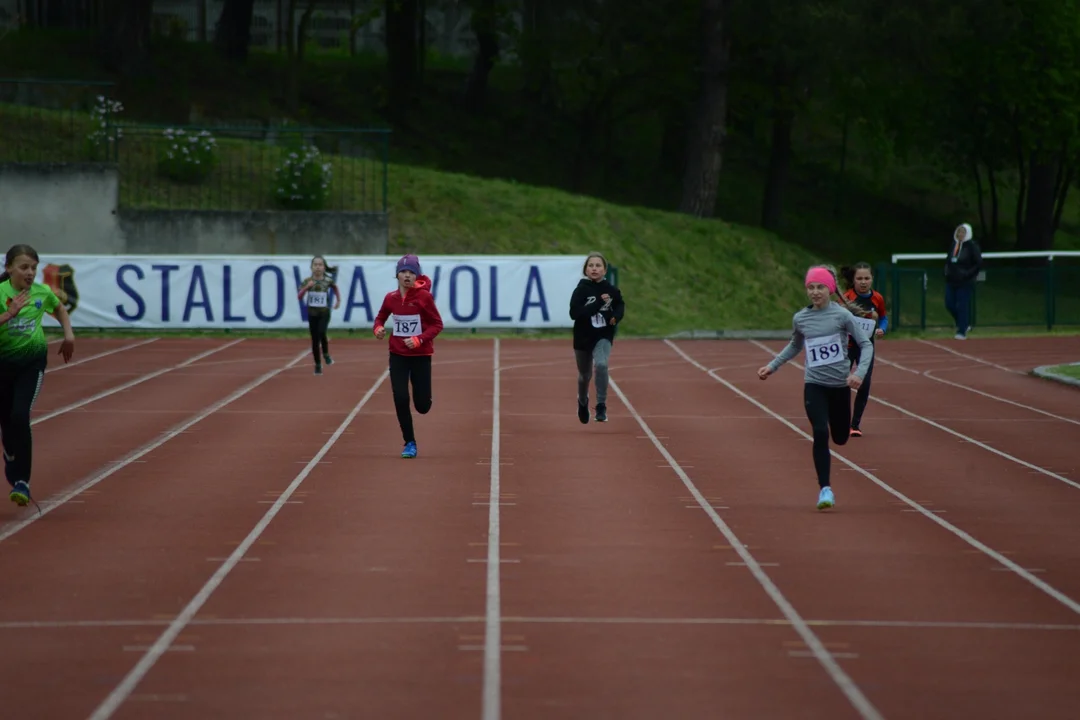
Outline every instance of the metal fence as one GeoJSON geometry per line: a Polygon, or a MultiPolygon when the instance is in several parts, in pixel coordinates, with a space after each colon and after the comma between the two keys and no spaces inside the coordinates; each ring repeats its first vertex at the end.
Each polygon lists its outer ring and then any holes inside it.
{"type": "Polygon", "coordinates": [[[388,172],[389,130],[375,129],[275,127],[227,127],[157,126],[123,123],[118,125],[115,158],[120,170],[120,207],[137,208],[221,210],[301,209],[385,213],[388,205],[388,172]]]}
{"type": "Polygon", "coordinates": [[[114,83],[102,82],[0,78],[0,162],[47,163],[91,162],[105,160],[115,112],[118,107],[114,98],[114,83]]]}
{"type": "MultiPolygon", "coordinates": [[[[978,327],[1041,327],[1080,326],[1080,251],[1018,252],[983,253],[984,263],[973,292],[971,325],[978,327]]],[[[894,254],[892,264],[880,266],[875,273],[875,286],[889,301],[890,328],[948,328],[954,325],[945,305],[944,265],[947,255],[939,254],[894,254]]]]}
{"type": "Polygon", "coordinates": [[[234,211],[284,209],[387,213],[389,129],[274,126],[262,123],[206,127],[154,125],[121,121],[123,107],[115,98],[113,83],[0,78],[0,162],[31,163],[64,163],[97,162],[116,163],[120,172],[120,206],[125,208],[234,211]]]}

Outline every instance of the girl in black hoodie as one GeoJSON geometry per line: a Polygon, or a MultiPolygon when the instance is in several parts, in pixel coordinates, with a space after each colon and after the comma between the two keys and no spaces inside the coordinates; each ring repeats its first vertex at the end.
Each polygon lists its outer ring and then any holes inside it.
{"type": "Polygon", "coordinates": [[[574,322],[573,331],[573,346],[578,372],[577,409],[579,421],[583,424],[589,423],[588,395],[590,381],[595,371],[597,402],[595,409],[597,422],[607,422],[606,399],[608,383],[608,362],[618,323],[623,318],[625,306],[621,292],[604,278],[609,270],[606,258],[600,252],[592,252],[587,256],[583,269],[585,278],[581,279],[570,300],[569,315],[574,322]]]}

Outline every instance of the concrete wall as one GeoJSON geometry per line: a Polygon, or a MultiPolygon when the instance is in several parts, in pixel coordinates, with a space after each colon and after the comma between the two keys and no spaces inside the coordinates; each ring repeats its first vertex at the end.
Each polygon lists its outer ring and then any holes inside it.
{"type": "Polygon", "coordinates": [[[118,209],[119,175],[115,166],[104,164],[0,164],[0,252],[16,242],[27,242],[43,253],[64,254],[94,253],[113,254],[297,254],[320,253],[331,255],[385,254],[388,242],[388,217],[381,214],[336,212],[148,210],[118,209]]]}
{"type": "Polygon", "coordinates": [[[125,240],[119,231],[116,205],[119,191],[118,173],[113,166],[101,164],[14,164],[0,163],[0,254],[16,243],[28,243],[43,253],[125,253],[125,240]]]}

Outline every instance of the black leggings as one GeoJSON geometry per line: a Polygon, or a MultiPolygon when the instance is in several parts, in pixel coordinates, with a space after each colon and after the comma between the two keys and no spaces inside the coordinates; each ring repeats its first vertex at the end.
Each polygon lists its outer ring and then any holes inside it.
{"type": "Polygon", "coordinates": [[[0,369],[0,430],[4,452],[13,461],[5,462],[5,474],[9,484],[13,485],[19,481],[29,482],[31,478],[33,446],[31,424],[31,409],[41,389],[48,358],[43,356],[28,363],[17,365],[3,365],[0,369]]]}
{"type": "MultiPolygon", "coordinates": [[[[876,359],[876,348],[871,360],[867,372],[856,394],[852,415],[851,426],[854,429],[859,429],[862,417],[869,399],[874,363],[876,359]]],[[[852,363],[857,363],[861,356],[861,349],[857,346],[849,349],[849,358],[852,363]]]]}
{"type": "Polygon", "coordinates": [[[432,356],[407,356],[389,353],[389,366],[391,386],[396,413],[405,443],[415,442],[410,406],[409,385],[411,380],[413,396],[413,404],[418,413],[426,414],[432,406],[432,356]]]}
{"type": "Polygon", "coordinates": [[[316,364],[321,364],[322,357],[328,355],[328,343],[327,332],[330,319],[330,313],[320,314],[309,314],[308,319],[310,337],[311,335],[312,350],[316,364]]]}
{"type": "Polygon", "coordinates": [[[838,445],[845,445],[849,439],[851,416],[850,387],[830,387],[809,383],[804,385],[804,398],[806,414],[811,424],[813,432],[813,458],[819,486],[825,487],[830,485],[831,456],[829,449],[830,430],[833,442],[838,445]]]}

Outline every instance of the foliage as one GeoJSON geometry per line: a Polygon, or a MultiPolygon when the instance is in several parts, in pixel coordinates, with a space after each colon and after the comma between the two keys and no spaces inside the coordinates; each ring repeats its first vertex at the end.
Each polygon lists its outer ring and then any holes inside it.
{"type": "Polygon", "coordinates": [[[121,102],[97,96],[97,103],[91,111],[91,129],[86,138],[86,147],[88,159],[99,162],[105,162],[112,161],[116,154],[116,144],[122,140],[123,136],[122,129],[115,126],[117,118],[124,108],[121,102]]]}
{"type": "Polygon", "coordinates": [[[328,197],[333,175],[332,164],[324,161],[318,148],[312,144],[304,144],[288,152],[283,162],[275,169],[275,196],[277,201],[283,208],[295,210],[318,210],[324,207],[328,197]]]}
{"type": "Polygon", "coordinates": [[[182,128],[166,128],[162,134],[164,141],[159,149],[158,170],[164,176],[179,183],[192,184],[202,182],[212,173],[218,161],[217,144],[212,134],[206,130],[188,133],[182,128]]]}

